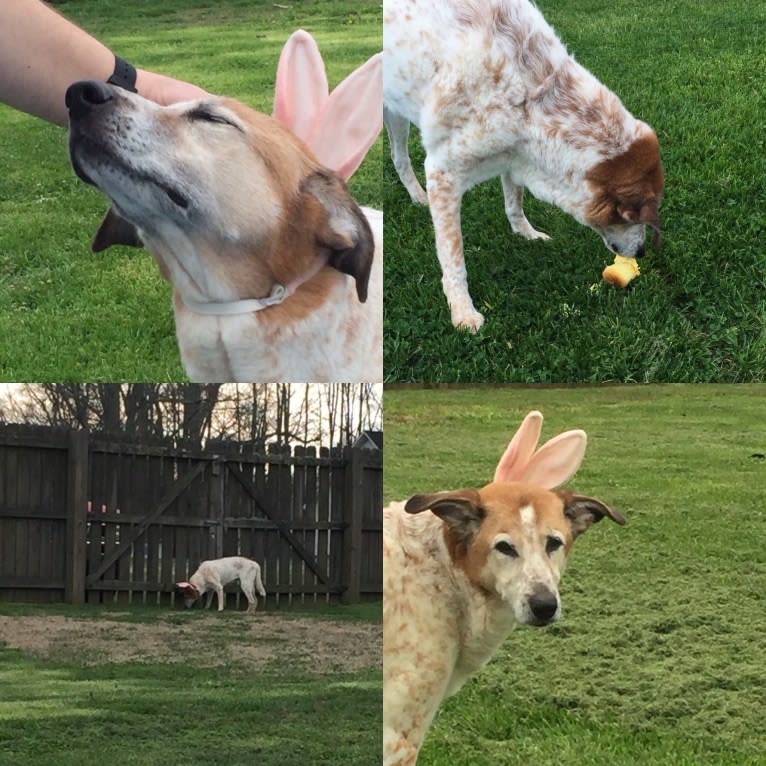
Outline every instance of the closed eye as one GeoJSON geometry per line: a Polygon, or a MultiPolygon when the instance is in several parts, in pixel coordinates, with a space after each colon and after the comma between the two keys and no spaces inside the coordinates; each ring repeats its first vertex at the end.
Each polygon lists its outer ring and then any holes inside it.
{"type": "Polygon", "coordinates": [[[549,555],[563,546],[563,542],[559,537],[549,536],[546,541],[546,551],[549,555]]]}
{"type": "Polygon", "coordinates": [[[186,113],[187,120],[214,123],[228,125],[239,129],[239,127],[227,117],[221,114],[204,107],[197,107],[186,113]]]}
{"type": "Polygon", "coordinates": [[[515,558],[519,556],[517,549],[511,544],[506,541],[501,540],[495,544],[495,549],[501,553],[510,557],[515,558]]]}

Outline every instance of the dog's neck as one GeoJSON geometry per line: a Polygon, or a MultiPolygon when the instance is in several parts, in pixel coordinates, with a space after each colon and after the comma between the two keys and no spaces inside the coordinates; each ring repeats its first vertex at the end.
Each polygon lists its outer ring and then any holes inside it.
{"type": "Polygon", "coordinates": [[[228,301],[202,301],[181,295],[182,302],[194,313],[219,316],[229,316],[245,314],[260,311],[282,303],[286,300],[300,287],[315,277],[327,263],[327,257],[318,255],[313,266],[309,271],[285,284],[275,281],[268,296],[257,298],[251,298],[228,301]]]}
{"type": "Polygon", "coordinates": [[[327,264],[327,254],[318,254],[304,272],[283,283],[273,275],[265,274],[246,289],[254,291],[252,296],[243,297],[241,286],[228,284],[220,278],[220,273],[214,276],[209,273],[210,267],[198,246],[181,229],[168,227],[160,233],[141,233],[148,249],[158,262],[162,274],[174,286],[184,305],[194,313],[223,316],[238,315],[261,311],[284,302],[302,286],[313,279],[327,264]]]}

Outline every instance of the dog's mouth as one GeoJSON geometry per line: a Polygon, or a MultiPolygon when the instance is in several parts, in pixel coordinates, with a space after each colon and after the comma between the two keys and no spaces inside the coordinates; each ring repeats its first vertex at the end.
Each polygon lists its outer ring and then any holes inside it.
{"type": "Polygon", "coordinates": [[[143,185],[159,189],[178,209],[187,210],[190,205],[190,199],[177,187],[149,173],[141,171],[125,162],[107,147],[94,141],[91,137],[73,131],[70,140],[70,158],[75,173],[82,181],[99,189],[119,206],[119,201],[115,197],[120,197],[143,185]]]}

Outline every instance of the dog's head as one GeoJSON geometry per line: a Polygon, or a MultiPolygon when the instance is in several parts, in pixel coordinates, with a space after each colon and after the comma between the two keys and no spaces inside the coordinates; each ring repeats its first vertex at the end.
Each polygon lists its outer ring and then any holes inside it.
{"type": "Polygon", "coordinates": [[[585,212],[585,223],[600,234],[606,246],[615,254],[627,257],[639,257],[644,254],[646,226],[650,227],[653,234],[653,247],[659,247],[661,238],[659,210],[664,188],[664,174],[658,141],[653,131],[646,124],[640,123],[640,132],[624,152],[612,158],[599,162],[586,173],[586,180],[592,193],[592,198],[585,212]]]}
{"type": "Polygon", "coordinates": [[[558,619],[561,608],[558,583],[574,539],[595,522],[607,517],[619,524],[625,524],[625,518],[599,500],[565,491],[552,491],[521,482],[494,482],[477,491],[472,489],[412,496],[407,502],[404,509],[411,514],[430,510],[444,521],[444,535],[447,548],[455,566],[463,571],[474,585],[491,596],[499,598],[511,607],[517,622],[541,627],[558,619]]]}
{"type": "Polygon", "coordinates": [[[70,115],[70,157],[78,177],[105,192],[119,217],[110,214],[93,242],[96,251],[113,244],[145,244],[158,261],[164,274],[181,290],[215,301],[257,296],[276,282],[288,285],[325,264],[354,277],[359,300],[365,301],[374,248],[370,227],[340,178],[319,164],[303,143],[275,120],[230,99],[213,97],[164,107],[113,86],[87,80],[72,85],[65,94],[70,115]],[[227,294],[209,294],[217,288],[227,294]]]}
{"type": "Polygon", "coordinates": [[[197,588],[189,582],[184,581],[176,583],[176,588],[184,600],[184,604],[186,608],[190,608],[200,597],[201,595],[197,588]]]}

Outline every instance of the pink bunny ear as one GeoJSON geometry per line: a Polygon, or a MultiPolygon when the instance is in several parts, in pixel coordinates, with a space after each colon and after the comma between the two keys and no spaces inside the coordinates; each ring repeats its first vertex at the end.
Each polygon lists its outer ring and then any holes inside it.
{"type": "Polygon", "coordinates": [[[524,468],[532,455],[540,436],[543,419],[542,414],[538,411],[533,411],[527,415],[506,449],[497,466],[494,477],[494,481],[518,481],[524,468]]]}
{"type": "Polygon", "coordinates": [[[372,57],[334,89],[308,143],[321,162],[338,173],[347,181],[359,166],[382,129],[383,119],[382,92],[382,53],[372,57]]]}
{"type": "Polygon", "coordinates": [[[576,472],[581,464],[587,444],[587,434],[581,430],[573,430],[562,433],[548,441],[534,454],[522,473],[521,480],[550,489],[557,487],[569,480],[576,472]]]}
{"type": "Polygon", "coordinates": [[[350,75],[329,95],[324,63],[315,41],[307,32],[298,29],[288,40],[281,53],[277,74],[273,116],[307,143],[321,162],[347,180],[357,168],[382,129],[382,54],[377,54],[350,75]]]}
{"type": "Polygon", "coordinates": [[[583,430],[567,431],[549,440],[539,450],[535,451],[541,432],[543,417],[539,411],[533,411],[527,415],[506,449],[497,466],[494,481],[523,481],[552,489],[562,484],[572,477],[581,464],[587,444],[587,436],[583,430]]]}
{"type": "Polygon", "coordinates": [[[277,72],[273,116],[306,142],[314,129],[316,118],[322,111],[328,99],[329,91],[323,60],[313,36],[303,30],[297,30],[290,37],[283,48],[280,57],[277,72]]]}

